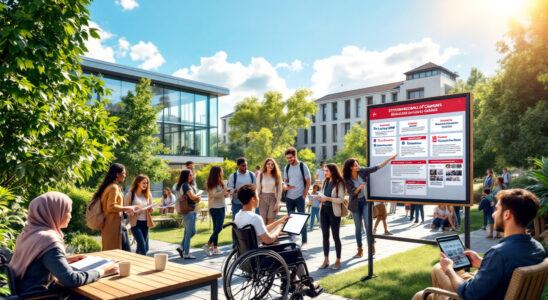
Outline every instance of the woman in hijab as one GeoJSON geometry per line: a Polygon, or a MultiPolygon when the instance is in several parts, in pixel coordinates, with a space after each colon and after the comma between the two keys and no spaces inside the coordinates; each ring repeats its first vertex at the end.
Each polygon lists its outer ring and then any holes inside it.
{"type": "Polygon", "coordinates": [[[17,281],[19,293],[52,291],[59,294],[59,285],[51,283],[56,282],[67,288],[72,288],[84,285],[95,281],[103,275],[116,273],[118,269],[117,264],[112,264],[101,269],[84,272],[77,272],[72,270],[70,263],[83,259],[86,255],[78,255],[66,258],[65,246],[61,229],[66,228],[71,218],[71,212],[72,200],[65,194],[58,192],[49,192],[39,196],[30,202],[27,224],[17,239],[13,256],[10,264],[14,271],[17,281]]]}

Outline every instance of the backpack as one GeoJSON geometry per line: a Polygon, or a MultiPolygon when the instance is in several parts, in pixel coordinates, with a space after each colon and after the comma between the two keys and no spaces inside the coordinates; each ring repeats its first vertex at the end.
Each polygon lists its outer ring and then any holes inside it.
{"type": "MultiPolygon", "coordinates": [[[[236,188],[237,178],[238,171],[234,172],[233,176],[234,180],[233,179],[234,187],[235,188],[236,188]]],[[[255,185],[254,179],[253,181],[253,176],[251,172],[249,172],[250,179],[253,185],[254,183],[255,185]]]]}
{"type": "Polygon", "coordinates": [[[95,230],[102,230],[105,222],[105,215],[102,209],[101,201],[100,197],[95,199],[93,199],[87,204],[85,218],[86,216],[86,224],[90,229],[95,230]]]}
{"type": "MultiPolygon", "coordinates": [[[[306,187],[306,179],[304,173],[304,164],[303,162],[299,162],[300,169],[302,177],[303,182],[303,186],[306,187]]],[[[286,197],[287,191],[282,192],[282,196],[281,201],[285,203],[287,201],[286,197]]],[[[287,174],[287,181],[289,178],[289,173],[288,173],[290,165],[288,164],[285,169],[285,174],[283,175],[287,174]]]]}

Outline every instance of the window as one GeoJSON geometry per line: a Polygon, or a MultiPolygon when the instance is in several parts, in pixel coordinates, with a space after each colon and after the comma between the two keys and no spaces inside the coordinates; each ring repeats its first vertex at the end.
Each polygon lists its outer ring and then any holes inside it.
{"type": "Polygon", "coordinates": [[[326,143],[327,140],[326,135],[327,137],[326,130],[326,125],[322,125],[322,143],[326,143]]]}
{"type": "Polygon", "coordinates": [[[311,150],[315,155],[316,151],[315,147],[311,147],[311,150]]]}
{"type": "Polygon", "coordinates": [[[223,136],[223,143],[226,143],[226,136],[223,136]]]}
{"type": "Polygon", "coordinates": [[[345,123],[344,126],[344,134],[346,137],[346,134],[350,131],[351,127],[351,123],[347,122],[349,123],[345,123]]]}
{"type": "Polygon", "coordinates": [[[356,118],[360,118],[361,116],[361,99],[357,98],[359,99],[355,99],[355,102],[356,118]]]}
{"type": "Polygon", "coordinates": [[[327,157],[327,148],[326,146],[322,146],[322,158],[324,161],[327,157]]]}
{"type": "Polygon", "coordinates": [[[346,100],[345,103],[345,118],[348,119],[350,118],[351,114],[351,102],[350,100],[346,100]]]}
{"type": "Polygon", "coordinates": [[[327,119],[327,104],[323,104],[321,105],[322,115],[322,121],[324,121],[324,123],[327,119]]]}
{"type": "Polygon", "coordinates": [[[332,120],[337,120],[338,111],[337,106],[337,102],[333,102],[335,103],[332,103],[332,120]]]}
{"type": "Polygon", "coordinates": [[[396,93],[392,93],[392,102],[396,102],[398,97],[398,94],[396,93]]]}
{"type": "Polygon", "coordinates": [[[381,95],[381,103],[386,103],[386,95],[382,94],[384,95],[381,95]]]}
{"type": "Polygon", "coordinates": [[[311,116],[312,123],[315,123],[316,122],[316,118],[315,113],[311,116]]]}
{"type": "Polygon", "coordinates": [[[316,143],[316,128],[315,126],[311,126],[311,143],[314,144],[316,143]]]}
{"type": "Polygon", "coordinates": [[[372,105],[373,103],[373,97],[369,96],[371,97],[367,97],[367,103],[368,105],[372,105]]]}
{"type": "Polygon", "coordinates": [[[420,98],[424,98],[424,90],[422,87],[421,89],[409,90],[407,92],[407,99],[413,99],[420,98]]]}
{"type": "Polygon", "coordinates": [[[337,150],[337,146],[335,144],[333,147],[333,156],[336,155],[337,150]]]}
{"type": "Polygon", "coordinates": [[[333,142],[337,142],[337,124],[333,124],[332,127],[332,134],[333,142]]]}
{"type": "Polygon", "coordinates": [[[308,144],[308,131],[306,128],[304,131],[304,144],[308,144]]]}
{"type": "Polygon", "coordinates": [[[223,133],[227,133],[227,121],[228,120],[224,119],[222,120],[223,132],[223,133]]]}

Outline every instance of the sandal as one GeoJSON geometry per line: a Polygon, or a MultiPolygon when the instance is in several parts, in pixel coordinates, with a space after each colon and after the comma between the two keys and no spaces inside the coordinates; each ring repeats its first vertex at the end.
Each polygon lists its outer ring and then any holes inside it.
{"type": "Polygon", "coordinates": [[[325,262],[318,268],[321,269],[325,269],[329,266],[329,262],[325,262]]]}
{"type": "Polygon", "coordinates": [[[341,265],[341,264],[340,262],[336,262],[331,268],[331,269],[336,270],[340,269],[341,265]]]}

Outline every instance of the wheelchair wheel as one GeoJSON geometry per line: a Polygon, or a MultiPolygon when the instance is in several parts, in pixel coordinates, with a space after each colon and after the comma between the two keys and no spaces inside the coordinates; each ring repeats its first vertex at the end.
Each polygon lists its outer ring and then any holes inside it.
{"type": "Polygon", "coordinates": [[[228,255],[225,259],[222,266],[221,273],[223,276],[224,277],[226,276],[226,272],[229,266],[234,263],[237,257],[237,250],[235,249],[233,249],[228,255]]]}
{"type": "Polygon", "coordinates": [[[283,258],[278,254],[270,250],[257,249],[248,252],[238,257],[234,263],[228,266],[225,277],[223,279],[223,290],[227,299],[260,299],[278,299],[285,300],[288,298],[289,290],[290,271],[283,258]]]}

